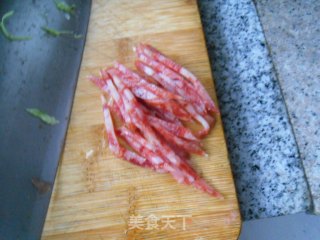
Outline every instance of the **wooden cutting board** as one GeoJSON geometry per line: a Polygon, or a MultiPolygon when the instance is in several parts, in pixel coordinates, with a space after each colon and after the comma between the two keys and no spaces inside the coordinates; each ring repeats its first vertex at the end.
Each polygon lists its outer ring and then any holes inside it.
{"type": "Polygon", "coordinates": [[[200,19],[196,1],[170,0],[145,1],[115,0],[94,0],[84,54],[63,156],[61,160],[43,234],[43,239],[93,240],[97,239],[177,239],[188,240],[237,239],[241,223],[233,180],[228,159],[221,118],[204,142],[204,146],[210,157],[191,157],[194,167],[208,183],[216,187],[224,196],[225,200],[217,200],[189,186],[180,185],[167,174],[158,174],[132,165],[115,157],[109,152],[104,135],[103,117],[98,89],[87,81],[87,76],[98,73],[101,68],[112,65],[114,60],[118,60],[128,66],[133,67],[134,57],[132,46],[140,41],[150,43],[189,69],[199,77],[216,102],[216,97],[200,19]],[[86,158],[86,152],[93,150],[92,156],[86,158]]]}

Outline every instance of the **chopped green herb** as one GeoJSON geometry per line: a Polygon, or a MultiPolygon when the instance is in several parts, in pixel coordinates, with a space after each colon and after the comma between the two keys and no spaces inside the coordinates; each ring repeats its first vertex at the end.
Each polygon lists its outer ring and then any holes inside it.
{"type": "Polygon", "coordinates": [[[61,1],[55,0],[55,2],[57,9],[66,13],[73,14],[74,14],[76,7],[76,5],[74,4],[70,5],[63,1],[61,1]]]}
{"type": "Polygon", "coordinates": [[[6,13],[5,13],[2,18],[0,25],[0,28],[5,37],[11,41],[15,41],[30,40],[31,38],[32,37],[24,36],[15,36],[10,33],[7,29],[5,25],[5,21],[9,18],[14,14],[14,11],[10,11],[6,13]]]}
{"type": "Polygon", "coordinates": [[[55,37],[60,37],[58,36],[63,35],[74,34],[72,33],[74,32],[65,30],[61,31],[54,29],[46,27],[42,27],[43,30],[47,33],[55,37]]]}
{"type": "Polygon", "coordinates": [[[33,116],[38,118],[47,124],[52,125],[58,124],[59,122],[59,120],[58,120],[54,117],[47,114],[38,109],[34,108],[27,108],[26,110],[29,114],[33,115],[33,116]]]}
{"type": "Polygon", "coordinates": [[[74,38],[77,39],[82,39],[84,36],[81,34],[74,34],[74,38]]]}
{"type": "Polygon", "coordinates": [[[76,39],[80,39],[84,37],[82,34],[74,34],[74,32],[73,31],[65,30],[60,31],[52,28],[46,27],[42,27],[43,31],[47,32],[46,33],[55,37],[59,37],[61,35],[73,35],[73,38],[76,39]]]}

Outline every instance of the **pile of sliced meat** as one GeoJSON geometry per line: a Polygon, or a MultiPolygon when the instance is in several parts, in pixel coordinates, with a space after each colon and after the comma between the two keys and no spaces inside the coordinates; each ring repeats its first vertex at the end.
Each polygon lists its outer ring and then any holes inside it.
{"type": "Polygon", "coordinates": [[[214,114],[219,111],[199,80],[189,71],[164,55],[154,48],[146,44],[139,44],[134,48],[137,58],[135,63],[138,73],[117,62],[112,67],[102,70],[99,77],[91,76],[90,80],[106,94],[101,96],[106,129],[109,146],[111,152],[133,164],[162,173],[169,173],[180,183],[191,185],[215,197],[224,198],[218,191],[201,179],[189,163],[190,154],[207,155],[203,149],[200,139],[206,136],[215,122],[214,114]],[[122,123],[120,127],[116,128],[112,120],[117,119],[122,123]],[[199,125],[200,129],[192,130],[186,126],[199,125]],[[120,137],[130,148],[120,144],[120,137]]]}

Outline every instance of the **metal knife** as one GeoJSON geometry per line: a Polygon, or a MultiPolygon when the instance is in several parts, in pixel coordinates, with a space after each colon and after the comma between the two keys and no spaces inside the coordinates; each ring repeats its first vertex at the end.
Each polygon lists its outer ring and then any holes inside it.
{"type": "Polygon", "coordinates": [[[0,6],[0,17],[11,11],[15,11],[9,18],[5,19],[5,27],[10,34],[18,36],[27,36],[31,39],[19,40],[9,40],[2,31],[0,35],[0,239],[9,240],[13,239],[28,240],[40,239],[52,191],[60,157],[62,153],[81,62],[85,41],[91,6],[91,0],[68,0],[62,1],[44,0],[27,0],[23,1],[15,0],[2,0],[0,6]],[[59,124],[49,125],[27,113],[26,108],[37,108],[59,120],[59,124]],[[66,3],[70,6],[74,5],[72,12],[66,13],[56,5],[61,2],[66,3]],[[46,28],[66,32],[58,36],[44,30],[46,28]]]}

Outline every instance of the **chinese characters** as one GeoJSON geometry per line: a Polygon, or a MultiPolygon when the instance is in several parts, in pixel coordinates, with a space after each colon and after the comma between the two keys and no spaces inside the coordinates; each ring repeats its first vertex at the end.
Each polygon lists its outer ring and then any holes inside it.
{"type": "Polygon", "coordinates": [[[135,229],[144,230],[173,230],[175,229],[186,230],[187,226],[187,222],[186,219],[189,219],[193,216],[189,215],[168,215],[160,216],[160,217],[153,214],[148,215],[150,216],[134,215],[130,215],[128,224],[129,230],[135,229]]]}

